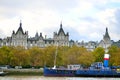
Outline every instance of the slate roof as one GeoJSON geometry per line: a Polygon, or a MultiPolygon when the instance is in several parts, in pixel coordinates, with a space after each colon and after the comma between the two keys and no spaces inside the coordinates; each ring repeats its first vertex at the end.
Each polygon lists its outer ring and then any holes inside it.
{"type": "Polygon", "coordinates": [[[58,34],[59,36],[61,32],[62,33],[65,35],[65,33],[62,27],[62,22],[60,25],[60,28],[58,32],[58,34]]]}
{"type": "Polygon", "coordinates": [[[22,27],[22,23],[20,21],[20,25],[16,33],[16,35],[19,31],[23,33],[21,34],[24,34],[22,27]]]}
{"type": "Polygon", "coordinates": [[[114,43],[111,45],[115,46],[120,47],[120,40],[116,42],[112,42],[114,43]]]}
{"type": "Polygon", "coordinates": [[[109,38],[110,39],[109,33],[108,32],[108,28],[106,28],[106,32],[105,33],[104,38],[109,38]]]}

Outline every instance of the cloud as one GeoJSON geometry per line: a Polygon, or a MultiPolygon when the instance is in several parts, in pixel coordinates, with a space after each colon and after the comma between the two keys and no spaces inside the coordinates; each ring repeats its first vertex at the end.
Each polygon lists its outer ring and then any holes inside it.
{"type": "Polygon", "coordinates": [[[120,15],[120,9],[116,9],[114,13],[114,21],[111,21],[111,25],[112,27],[111,34],[112,32],[111,36],[113,36],[113,39],[118,40],[120,39],[120,34],[119,36],[120,32],[119,30],[120,24],[120,18],[119,13],[120,15]]]}
{"type": "Polygon", "coordinates": [[[0,38],[0,39],[6,37],[6,36],[3,30],[0,29],[0,38]],[[3,37],[1,37],[1,36],[5,36],[3,37]]]}
{"type": "MultiPolygon", "coordinates": [[[[115,24],[116,24],[116,27],[119,27],[120,24],[120,16],[119,16],[120,15],[120,9],[118,9],[115,11],[115,20],[116,20],[116,23],[115,24]]],[[[118,29],[117,29],[118,30],[118,29]]],[[[118,32],[118,31],[117,31],[118,32]]],[[[120,33],[120,32],[119,32],[120,33]]]]}
{"type": "Polygon", "coordinates": [[[22,20],[23,26],[24,31],[29,31],[29,36],[34,36],[37,31],[38,33],[42,32],[44,37],[44,35],[47,35],[49,37],[53,37],[53,32],[58,31],[58,30],[60,26],[60,22],[62,21],[65,32],[69,32],[70,36],[70,39],[77,40],[87,40],[85,41],[94,40],[98,40],[100,41],[102,39],[105,32],[105,28],[108,27],[110,35],[112,39],[117,40],[119,39],[119,30],[118,26],[120,25],[119,21],[120,21],[119,15],[120,9],[119,11],[120,5],[119,6],[120,2],[119,0],[74,0],[10,0],[12,1],[6,0],[0,0],[0,29],[2,30],[5,35],[0,35],[0,37],[9,36],[11,36],[12,32],[12,30],[17,30],[19,26],[20,19],[22,20]]]}

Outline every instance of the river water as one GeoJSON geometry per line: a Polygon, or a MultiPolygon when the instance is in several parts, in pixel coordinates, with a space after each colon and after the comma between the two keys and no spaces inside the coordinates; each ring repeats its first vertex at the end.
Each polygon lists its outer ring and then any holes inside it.
{"type": "Polygon", "coordinates": [[[0,77],[0,80],[120,80],[120,78],[93,78],[89,77],[91,78],[87,77],[51,77],[37,76],[2,76],[4,77],[0,77]]]}

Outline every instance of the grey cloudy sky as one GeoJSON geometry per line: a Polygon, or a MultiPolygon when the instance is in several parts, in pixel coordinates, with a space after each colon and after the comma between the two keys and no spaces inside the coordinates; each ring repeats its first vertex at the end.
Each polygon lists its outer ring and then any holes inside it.
{"type": "Polygon", "coordinates": [[[53,37],[53,32],[55,32],[59,29],[61,21],[62,21],[63,27],[64,30],[70,34],[70,39],[81,41],[83,40],[86,41],[91,41],[89,40],[95,41],[99,41],[102,39],[105,32],[105,28],[108,27],[109,32],[111,39],[116,41],[120,39],[120,32],[119,28],[120,24],[120,0],[0,0],[0,37],[3,38],[8,37],[6,36],[11,36],[13,30],[17,31],[17,30],[19,26],[20,20],[22,20],[23,28],[24,31],[28,31],[29,33],[29,37],[30,37],[34,36],[36,32],[40,33],[41,32],[48,37],[53,37]]]}

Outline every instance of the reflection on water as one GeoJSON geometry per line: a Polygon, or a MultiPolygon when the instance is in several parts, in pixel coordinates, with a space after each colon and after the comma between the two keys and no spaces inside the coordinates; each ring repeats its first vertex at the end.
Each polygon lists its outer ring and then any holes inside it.
{"type": "Polygon", "coordinates": [[[51,77],[37,76],[3,76],[5,77],[0,77],[0,80],[120,80],[120,78],[90,78],[86,77],[88,78],[84,77],[51,77]]]}

